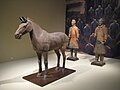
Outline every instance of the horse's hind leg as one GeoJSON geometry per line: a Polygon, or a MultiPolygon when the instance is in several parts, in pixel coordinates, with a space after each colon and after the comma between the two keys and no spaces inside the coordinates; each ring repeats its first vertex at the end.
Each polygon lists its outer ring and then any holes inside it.
{"type": "Polygon", "coordinates": [[[39,69],[39,73],[38,71],[37,77],[40,77],[42,70],[42,61],[41,57],[42,59],[42,54],[41,53],[37,53],[38,59],[39,69]]]}
{"type": "Polygon", "coordinates": [[[60,55],[59,49],[55,50],[54,50],[57,55],[57,59],[58,59],[57,63],[57,67],[56,70],[58,70],[60,66],[60,59],[61,53],[60,55]]]}
{"type": "Polygon", "coordinates": [[[44,79],[46,79],[48,71],[48,52],[44,52],[43,54],[44,60],[45,70],[44,75],[44,79]]]}
{"type": "Polygon", "coordinates": [[[63,56],[63,68],[65,68],[65,63],[66,57],[65,53],[66,47],[64,46],[60,49],[63,56]]]}

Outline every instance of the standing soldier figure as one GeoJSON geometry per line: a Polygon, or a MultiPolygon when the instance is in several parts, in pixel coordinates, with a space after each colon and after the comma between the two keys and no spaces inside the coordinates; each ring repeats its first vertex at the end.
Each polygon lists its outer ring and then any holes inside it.
{"type": "Polygon", "coordinates": [[[69,47],[71,50],[71,56],[66,59],[71,60],[78,60],[77,55],[77,51],[79,48],[78,42],[79,36],[79,34],[78,27],[76,26],[76,22],[73,18],[72,20],[72,25],[69,30],[69,41],[70,39],[69,43],[69,47]],[[75,54],[75,56],[73,56],[73,51],[75,54]]]}
{"type": "Polygon", "coordinates": [[[105,22],[108,28],[109,25],[112,13],[111,9],[112,11],[112,9],[109,3],[108,5],[105,9],[104,12],[104,16],[105,22]]]}
{"type": "Polygon", "coordinates": [[[102,3],[101,4],[103,8],[103,11],[108,5],[108,3],[109,5],[111,0],[102,0],[102,3]]]}
{"type": "Polygon", "coordinates": [[[97,9],[95,11],[95,16],[96,20],[98,20],[103,17],[103,9],[100,4],[97,9]]]}
{"type": "Polygon", "coordinates": [[[98,25],[98,21],[96,19],[92,19],[94,20],[91,22],[91,32],[92,34],[95,30],[95,29],[98,25]]]}
{"type": "Polygon", "coordinates": [[[91,35],[91,29],[89,25],[90,24],[86,24],[86,25],[83,30],[83,32],[84,36],[83,34],[85,42],[88,43],[90,35],[91,35]]]}
{"type": "Polygon", "coordinates": [[[89,17],[88,15],[89,19],[89,23],[91,23],[93,21],[94,15],[95,14],[94,11],[93,7],[90,7],[89,11],[88,9],[88,13],[89,17]]]}
{"type": "Polygon", "coordinates": [[[115,41],[117,35],[120,31],[119,30],[120,28],[118,23],[117,20],[112,20],[114,21],[110,24],[109,29],[109,31],[111,38],[115,41]]]}
{"type": "Polygon", "coordinates": [[[94,51],[95,55],[95,61],[94,61],[90,64],[102,66],[105,64],[104,60],[104,56],[106,52],[105,47],[105,45],[108,35],[107,33],[108,31],[105,25],[104,26],[104,22],[102,18],[99,20],[99,24],[98,27],[96,27],[94,35],[95,38],[96,36],[96,43],[94,51]],[[100,57],[100,62],[99,60],[100,57]]]}
{"type": "Polygon", "coordinates": [[[78,30],[79,28],[79,33],[82,34],[83,34],[83,29],[85,25],[83,21],[83,20],[80,19],[82,18],[78,18],[77,24],[78,30]]]}
{"type": "MultiPolygon", "coordinates": [[[[114,42],[115,43],[120,32],[120,27],[118,22],[116,21],[118,20],[112,20],[114,21],[110,24],[109,28],[109,32],[111,39],[112,37],[112,42],[114,42]]],[[[111,49],[112,55],[114,56],[118,54],[116,53],[118,50],[116,46],[114,44],[111,49]]]]}

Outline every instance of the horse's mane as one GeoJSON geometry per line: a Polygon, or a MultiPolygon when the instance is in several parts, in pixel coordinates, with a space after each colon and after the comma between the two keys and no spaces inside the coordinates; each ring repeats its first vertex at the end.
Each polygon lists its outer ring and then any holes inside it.
{"type": "Polygon", "coordinates": [[[28,22],[32,23],[33,28],[36,30],[36,28],[40,28],[38,29],[43,30],[38,24],[33,21],[33,19],[27,18],[28,22]]]}
{"type": "Polygon", "coordinates": [[[34,34],[35,34],[35,36],[39,37],[39,35],[43,33],[44,31],[44,33],[48,33],[48,32],[40,27],[41,26],[37,24],[32,20],[28,18],[27,21],[28,19],[28,23],[29,21],[32,25],[34,34]]]}

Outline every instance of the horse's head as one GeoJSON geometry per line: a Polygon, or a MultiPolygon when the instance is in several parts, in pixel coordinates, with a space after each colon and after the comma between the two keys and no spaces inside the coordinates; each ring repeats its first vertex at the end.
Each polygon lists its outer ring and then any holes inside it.
{"type": "Polygon", "coordinates": [[[20,39],[21,37],[22,36],[28,32],[30,32],[34,29],[32,29],[32,24],[29,19],[23,18],[25,17],[21,17],[19,18],[21,21],[21,23],[15,33],[15,37],[16,39],[20,39]]]}

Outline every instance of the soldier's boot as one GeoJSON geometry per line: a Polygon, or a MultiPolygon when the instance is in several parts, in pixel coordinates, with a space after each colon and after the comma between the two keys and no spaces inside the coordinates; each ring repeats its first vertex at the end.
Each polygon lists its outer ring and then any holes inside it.
{"type": "Polygon", "coordinates": [[[71,57],[73,57],[73,49],[69,50],[71,51],[71,57]]]}
{"type": "Polygon", "coordinates": [[[75,58],[77,58],[77,49],[74,50],[75,54],[75,58]]]}
{"type": "Polygon", "coordinates": [[[100,63],[103,64],[104,62],[104,55],[100,55],[100,63]]]}
{"type": "Polygon", "coordinates": [[[95,56],[95,61],[98,61],[99,59],[99,55],[97,53],[95,56]]]}
{"type": "Polygon", "coordinates": [[[75,59],[78,60],[80,59],[77,57],[77,49],[74,50],[75,54],[75,59]]]}

